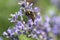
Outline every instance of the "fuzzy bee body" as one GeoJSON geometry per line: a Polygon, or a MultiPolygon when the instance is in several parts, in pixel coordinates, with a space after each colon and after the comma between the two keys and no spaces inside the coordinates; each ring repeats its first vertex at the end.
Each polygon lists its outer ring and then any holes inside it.
{"type": "Polygon", "coordinates": [[[29,10],[28,9],[25,13],[26,17],[27,15],[29,19],[30,17],[34,22],[35,17],[35,13],[29,10]]]}
{"type": "Polygon", "coordinates": [[[38,0],[26,0],[27,2],[36,4],[38,0]]]}
{"type": "Polygon", "coordinates": [[[27,2],[32,3],[35,1],[33,0],[26,0],[27,2]]]}

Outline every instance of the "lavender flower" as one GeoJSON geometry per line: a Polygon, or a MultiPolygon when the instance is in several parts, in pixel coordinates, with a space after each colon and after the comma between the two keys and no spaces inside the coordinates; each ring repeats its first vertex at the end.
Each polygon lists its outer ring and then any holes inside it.
{"type": "Polygon", "coordinates": [[[19,11],[17,13],[13,14],[11,14],[12,18],[8,19],[11,21],[9,22],[15,22],[15,26],[11,29],[12,28],[7,28],[9,29],[5,32],[3,32],[4,37],[5,35],[9,38],[13,40],[16,40],[14,39],[19,40],[18,36],[20,36],[22,34],[27,35],[25,36],[31,37],[38,40],[38,39],[41,40],[39,39],[43,40],[47,40],[48,38],[48,32],[45,31],[49,31],[50,33],[50,23],[49,25],[50,18],[48,17],[45,18],[46,22],[43,23],[42,20],[42,18],[40,14],[40,9],[37,7],[33,8],[32,5],[33,7],[33,3],[30,4],[30,3],[25,0],[23,1],[22,1],[19,3],[17,3],[21,5],[19,6],[21,6],[19,11]],[[30,14],[32,15],[36,15],[33,17],[35,17],[33,22],[33,19],[28,17],[29,15],[27,16],[28,18],[28,21],[26,23],[23,19],[23,15],[24,17],[27,10],[29,14],[29,11],[33,12],[35,14],[30,14]],[[18,20],[19,15],[21,18],[21,20],[18,20]]]}
{"type": "Polygon", "coordinates": [[[23,23],[20,21],[19,20],[16,24],[17,27],[20,26],[24,27],[23,23]]]}
{"type": "Polygon", "coordinates": [[[59,33],[58,32],[58,28],[57,25],[54,25],[52,32],[55,34],[59,33]]]}
{"type": "Polygon", "coordinates": [[[11,14],[12,18],[7,19],[11,21],[9,22],[13,22],[17,21],[18,16],[17,12],[16,14],[11,14]]]}
{"type": "Polygon", "coordinates": [[[38,13],[40,11],[39,7],[35,7],[34,10],[34,11],[38,13]]]}
{"type": "Polygon", "coordinates": [[[2,36],[1,38],[0,36],[0,40],[3,40],[2,36]]]}
{"type": "Polygon", "coordinates": [[[37,25],[41,24],[42,23],[42,19],[41,16],[36,16],[35,21],[34,19],[34,24],[37,25]]]}
{"type": "Polygon", "coordinates": [[[59,9],[60,9],[60,0],[51,0],[51,3],[59,9]]]}
{"type": "Polygon", "coordinates": [[[18,15],[23,16],[22,11],[21,9],[19,12],[18,10],[18,15]]]}
{"type": "Polygon", "coordinates": [[[55,35],[60,34],[60,30],[59,32],[60,28],[60,16],[53,16],[51,19],[52,27],[52,31],[55,35]]]}
{"type": "Polygon", "coordinates": [[[29,19],[28,22],[28,24],[33,25],[33,23],[32,19],[29,19]]]}
{"type": "Polygon", "coordinates": [[[3,32],[3,35],[9,35],[5,32],[3,32]]]}

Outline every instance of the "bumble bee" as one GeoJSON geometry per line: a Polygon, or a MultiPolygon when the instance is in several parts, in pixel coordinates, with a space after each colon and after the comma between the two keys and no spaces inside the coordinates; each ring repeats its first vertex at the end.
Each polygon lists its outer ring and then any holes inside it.
{"type": "Polygon", "coordinates": [[[38,0],[26,0],[27,2],[36,4],[38,0]]]}
{"type": "Polygon", "coordinates": [[[27,10],[26,9],[25,15],[29,17],[27,18],[31,18],[34,22],[35,17],[35,13],[33,11],[27,10]]]}
{"type": "Polygon", "coordinates": [[[33,0],[26,0],[27,2],[32,3],[35,1],[33,0]]]}

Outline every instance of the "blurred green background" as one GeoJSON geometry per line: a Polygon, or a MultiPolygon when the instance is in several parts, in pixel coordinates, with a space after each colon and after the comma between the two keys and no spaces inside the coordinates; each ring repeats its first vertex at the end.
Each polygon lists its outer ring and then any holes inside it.
{"type": "Polygon", "coordinates": [[[5,31],[10,25],[11,27],[11,23],[9,23],[8,18],[9,18],[11,13],[14,13],[18,11],[19,9],[19,7],[17,3],[18,3],[18,0],[0,0],[0,36],[4,30],[5,31]]]}
{"type": "MultiPolygon", "coordinates": [[[[13,24],[14,23],[10,23],[8,20],[8,18],[9,18],[11,13],[14,13],[18,11],[20,7],[18,4],[18,1],[20,0],[0,0],[0,37],[1,37],[4,30],[5,32],[10,25],[12,28],[13,24]]],[[[58,14],[59,16],[60,12],[59,13],[60,9],[59,11],[55,6],[51,5],[51,4],[50,0],[38,0],[35,4],[34,6],[36,6],[40,7],[42,17],[44,18],[45,14],[46,15],[52,16],[49,14],[49,10],[54,10],[57,16],[58,14]]],[[[4,40],[9,40],[5,38],[4,38],[4,40]]],[[[24,39],[23,38],[23,40],[24,40],[24,39]]]]}

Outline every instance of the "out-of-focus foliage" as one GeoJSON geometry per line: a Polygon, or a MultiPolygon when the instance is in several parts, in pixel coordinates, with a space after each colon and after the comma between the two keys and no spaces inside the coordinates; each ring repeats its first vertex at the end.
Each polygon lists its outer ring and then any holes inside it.
{"type": "Polygon", "coordinates": [[[0,34],[1,36],[2,32],[3,31],[7,29],[7,28],[10,24],[8,20],[8,18],[12,12],[13,14],[14,12],[19,10],[19,7],[17,3],[17,0],[0,0],[0,31],[1,29],[0,34]]]}
{"type": "Polygon", "coordinates": [[[22,35],[24,34],[20,35],[20,40],[35,40],[32,38],[27,38],[26,35],[22,35]]]}
{"type": "MultiPolygon", "coordinates": [[[[2,32],[5,31],[8,27],[14,25],[8,21],[8,19],[10,16],[10,14],[15,12],[19,10],[18,0],[0,0],[0,36],[2,36],[2,32]]],[[[9,39],[4,38],[4,40],[6,39],[7,40],[9,39]]]]}

